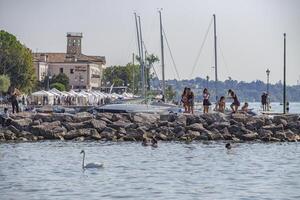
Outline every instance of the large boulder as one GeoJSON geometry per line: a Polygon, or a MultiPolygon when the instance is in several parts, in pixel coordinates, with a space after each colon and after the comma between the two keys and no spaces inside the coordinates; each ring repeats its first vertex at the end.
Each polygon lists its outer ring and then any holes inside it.
{"type": "Polygon", "coordinates": [[[188,130],[186,134],[186,136],[187,136],[192,139],[196,139],[196,138],[200,137],[201,133],[200,135],[200,132],[196,131],[188,130]]]}
{"type": "Polygon", "coordinates": [[[241,123],[246,124],[249,120],[250,122],[250,117],[245,114],[241,113],[233,113],[231,117],[232,117],[232,119],[238,122],[243,122],[241,123]]]}
{"type": "Polygon", "coordinates": [[[282,141],[286,140],[287,139],[286,134],[285,132],[280,131],[276,131],[274,135],[272,135],[276,138],[281,140],[282,141]]]}
{"type": "Polygon", "coordinates": [[[144,122],[151,123],[155,123],[157,120],[158,122],[158,120],[160,116],[158,114],[144,113],[136,113],[133,117],[133,122],[136,123],[146,123],[144,122]]]}
{"type": "Polygon", "coordinates": [[[80,112],[78,113],[77,113],[74,115],[73,122],[82,122],[89,121],[93,119],[93,115],[87,112],[80,112]]]}
{"type": "Polygon", "coordinates": [[[258,134],[254,132],[249,132],[251,133],[248,133],[241,135],[240,139],[244,140],[245,141],[252,141],[257,139],[258,138],[258,134]]]}
{"type": "Polygon", "coordinates": [[[14,133],[15,135],[16,133],[16,136],[20,135],[22,131],[22,130],[17,129],[15,126],[11,125],[7,127],[7,129],[14,133]]]}
{"type": "Polygon", "coordinates": [[[16,134],[9,130],[5,130],[4,133],[4,137],[6,141],[15,140],[17,140],[17,138],[16,134]]]}
{"type": "Polygon", "coordinates": [[[206,123],[204,119],[197,115],[186,115],[186,124],[187,126],[191,125],[195,123],[202,123],[200,124],[206,123]]]}
{"type": "Polygon", "coordinates": [[[230,127],[230,123],[228,122],[224,122],[226,121],[222,122],[215,122],[211,124],[208,128],[210,130],[214,129],[221,130],[225,128],[229,128],[230,127]]]}
{"type": "Polygon", "coordinates": [[[28,118],[24,118],[22,119],[12,120],[11,123],[11,125],[15,126],[16,128],[20,130],[24,130],[32,123],[32,119],[28,118]]]}
{"type": "Polygon", "coordinates": [[[199,123],[195,123],[193,124],[192,124],[186,127],[187,130],[198,131],[198,132],[202,132],[206,130],[203,126],[203,124],[199,123]]]}
{"type": "Polygon", "coordinates": [[[67,131],[67,129],[61,126],[61,125],[60,121],[55,121],[55,122],[48,123],[50,122],[45,122],[40,125],[34,126],[32,126],[30,131],[36,136],[42,136],[46,139],[63,139],[65,134],[67,131]]]}
{"type": "Polygon", "coordinates": [[[52,114],[46,113],[36,113],[38,114],[34,115],[33,120],[41,120],[43,122],[53,122],[52,114]]]}
{"type": "Polygon", "coordinates": [[[263,139],[261,138],[269,138],[273,136],[273,132],[270,130],[262,129],[260,129],[258,130],[259,138],[263,139]]]}
{"type": "Polygon", "coordinates": [[[91,119],[91,124],[93,128],[95,128],[98,132],[102,132],[107,126],[106,122],[101,120],[93,119],[92,121],[91,119]]]}
{"type": "Polygon", "coordinates": [[[250,130],[255,131],[259,130],[263,125],[264,127],[265,121],[265,119],[263,118],[254,118],[250,121],[246,122],[245,127],[250,130]]]}
{"type": "Polygon", "coordinates": [[[205,122],[209,125],[213,124],[215,122],[224,122],[228,121],[228,116],[227,116],[223,113],[218,112],[214,113],[208,113],[201,115],[201,118],[204,119],[205,122]]]}
{"type": "Polygon", "coordinates": [[[273,125],[267,125],[262,127],[262,129],[269,130],[273,132],[274,133],[277,131],[284,131],[284,126],[281,124],[277,125],[271,124],[273,125]]]}
{"type": "Polygon", "coordinates": [[[117,121],[115,121],[111,124],[107,124],[107,126],[115,129],[118,130],[121,128],[125,128],[126,127],[130,124],[132,123],[130,122],[126,122],[121,119],[117,121]]]}
{"type": "Polygon", "coordinates": [[[233,136],[229,133],[228,128],[225,127],[225,128],[219,131],[222,135],[225,140],[232,140],[233,136]]]}
{"type": "Polygon", "coordinates": [[[4,132],[0,132],[0,142],[2,142],[6,141],[4,132]]]}
{"type": "Polygon", "coordinates": [[[75,116],[73,114],[67,113],[53,113],[52,115],[52,119],[53,121],[68,122],[73,122],[75,116]]]}
{"type": "Polygon", "coordinates": [[[73,130],[79,129],[92,128],[92,126],[91,121],[86,121],[82,122],[69,122],[63,123],[63,125],[68,131],[73,130]]]}

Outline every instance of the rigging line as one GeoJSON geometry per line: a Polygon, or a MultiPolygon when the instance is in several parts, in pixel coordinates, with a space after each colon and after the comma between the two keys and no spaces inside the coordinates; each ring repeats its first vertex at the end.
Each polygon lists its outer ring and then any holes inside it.
{"type": "Polygon", "coordinates": [[[168,41],[167,38],[164,28],[161,30],[163,30],[163,34],[165,37],[166,43],[169,50],[169,51],[173,65],[174,66],[177,77],[179,80],[180,81],[181,80],[177,69],[176,63],[175,63],[173,55],[168,41]]]}
{"type": "Polygon", "coordinates": [[[218,46],[223,59],[223,60],[227,74],[228,76],[229,74],[229,70],[225,57],[223,53],[223,51],[221,47],[221,43],[219,39],[220,38],[217,38],[219,46],[218,44],[218,46]]]}
{"type": "Polygon", "coordinates": [[[205,35],[204,38],[203,42],[202,43],[199,51],[196,57],[196,59],[193,65],[192,72],[191,70],[190,78],[191,78],[195,70],[196,66],[198,62],[204,46],[207,39],[208,34],[211,27],[213,21],[213,17],[212,17],[209,25],[205,35]]]}

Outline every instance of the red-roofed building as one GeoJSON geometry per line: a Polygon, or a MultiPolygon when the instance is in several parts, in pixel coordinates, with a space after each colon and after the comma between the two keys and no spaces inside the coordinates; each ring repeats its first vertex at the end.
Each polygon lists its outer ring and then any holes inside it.
{"type": "Polygon", "coordinates": [[[106,61],[104,56],[93,56],[82,54],[81,49],[81,45],[82,33],[67,33],[67,49],[66,53],[52,53],[48,52],[40,53],[34,53],[34,62],[36,70],[36,74],[39,81],[42,81],[48,76],[58,75],[60,73],[65,73],[69,77],[70,83],[71,88],[76,89],[98,89],[101,87],[101,83],[103,72],[105,68],[106,61]]]}

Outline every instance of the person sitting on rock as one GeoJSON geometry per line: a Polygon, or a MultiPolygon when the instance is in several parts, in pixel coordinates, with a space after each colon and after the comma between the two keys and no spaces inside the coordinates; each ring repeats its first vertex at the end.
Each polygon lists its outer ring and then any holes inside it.
{"type": "Polygon", "coordinates": [[[11,118],[9,117],[8,108],[4,108],[4,112],[0,117],[0,119],[2,127],[9,126],[11,121],[11,118]]]}
{"type": "Polygon", "coordinates": [[[248,109],[249,105],[246,101],[242,107],[242,111],[248,113],[249,110],[248,109]]]}
{"type": "Polygon", "coordinates": [[[225,111],[225,106],[226,102],[225,101],[225,97],[223,96],[222,95],[216,105],[215,110],[216,111],[224,113],[225,111]]]}

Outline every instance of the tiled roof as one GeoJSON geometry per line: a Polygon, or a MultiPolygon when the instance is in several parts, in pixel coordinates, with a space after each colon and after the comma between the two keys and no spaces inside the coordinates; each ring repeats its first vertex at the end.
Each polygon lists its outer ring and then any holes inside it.
{"type": "MultiPolygon", "coordinates": [[[[33,53],[34,60],[36,60],[44,62],[46,56],[47,62],[57,63],[68,62],[74,62],[73,58],[75,57],[72,55],[69,56],[68,54],[64,53],[33,53]]],[[[104,64],[106,64],[106,61],[105,56],[90,56],[82,54],[78,55],[74,55],[77,60],[77,62],[100,62],[104,64]]]]}

